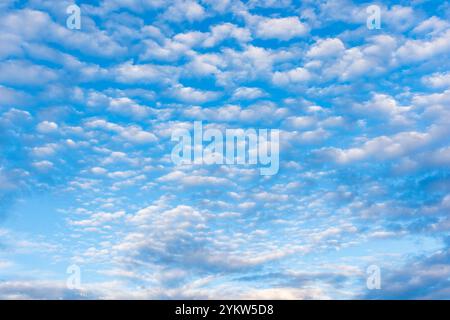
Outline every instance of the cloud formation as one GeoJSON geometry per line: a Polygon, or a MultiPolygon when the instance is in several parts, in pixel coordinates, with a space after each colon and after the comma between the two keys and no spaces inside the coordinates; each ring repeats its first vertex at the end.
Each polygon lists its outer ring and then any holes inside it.
{"type": "Polygon", "coordinates": [[[351,0],[305,1],[176,0],[80,1],[82,28],[74,31],[66,27],[68,1],[32,0],[21,3],[2,1],[0,10],[0,298],[49,299],[152,299],[244,298],[248,299],[413,298],[440,299],[449,298],[448,241],[450,197],[449,163],[450,43],[449,6],[417,2],[399,5],[380,1],[381,29],[368,30],[366,5],[351,0]],[[175,165],[170,158],[174,129],[192,130],[193,121],[202,121],[206,129],[276,129],[280,131],[280,169],[277,175],[265,177],[252,165],[175,165]],[[371,291],[366,287],[367,266],[376,264],[381,270],[381,290],[371,291]],[[76,264],[81,270],[81,290],[67,289],[67,267],[76,264]]]}

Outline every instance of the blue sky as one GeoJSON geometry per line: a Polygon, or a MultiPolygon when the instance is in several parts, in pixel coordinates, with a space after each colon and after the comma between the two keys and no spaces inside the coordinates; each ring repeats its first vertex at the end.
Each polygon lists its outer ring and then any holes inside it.
{"type": "Polygon", "coordinates": [[[81,30],[68,29],[66,9],[73,1],[35,0],[24,1],[2,0],[0,10],[0,298],[187,299],[205,298],[298,299],[450,299],[450,110],[450,4],[446,1],[298,1],[180,0],[76,1],[81,9],[81,30]],[[277,174],[263,177],[256,165],[175,165],[170,159],[172,131],[183,128],[191,129],[195,120],[210,128],[280,129],[280,168],[277,174]],[[366,286],[367,266],[375,265],[381,269],[381,289],[371,290],[366,286]],[[381,29],[368,29],[366,7],[375,4],[381,9],[381,29]],[[81,269],[81,289],[67,288],[68,267],[75,265],[81,269]]]}

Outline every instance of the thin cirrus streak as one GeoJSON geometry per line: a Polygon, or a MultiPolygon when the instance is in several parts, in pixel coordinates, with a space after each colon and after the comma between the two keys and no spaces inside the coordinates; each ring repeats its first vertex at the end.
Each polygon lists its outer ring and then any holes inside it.
{"type": "Polygon", "coordinates": [[[139,1],[40,1],[5,1],[0,4],[0,299],[205,299],[448,299],[450,290],[449,247],[450,171],[449,116],[450,91],[450,7],[448,2],[368,3],[346,0],[310,1],[215,1],[205,0],[139,1]]]}

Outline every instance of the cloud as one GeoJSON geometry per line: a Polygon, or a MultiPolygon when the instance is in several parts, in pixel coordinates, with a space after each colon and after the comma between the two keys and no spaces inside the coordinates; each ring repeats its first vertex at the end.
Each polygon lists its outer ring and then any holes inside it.
{"type": "Polygon", "coordinates": [[[176,0],[164,13],[163,17],[169,21],[180,22],[185,20],[189,22],[200,21],[204,19],[206,15],[204,8],[197,1],[191,0],[176,0]]]}
{"type": "Polygon", "coordinates": [[[433,36],[446,30],[450,27],[450,24],[446,21],[439,18],[435,16],[433,16],[428,19],[424,21],[422,21],[419,25],[414,28],[413,32],[417,34],[426,34],[431,35],[433,36]]]}
{"type": "Polygon", "coordinates": [[[39,131],[41,133],[48,133],[55,132],[58,130],[58,126],[55,122],[47,121],[42,121],[44,122],[40,122],[37,126],[37,131],[39,131]]]}
{"type": "Polygon", "coordinates": [[[109,131],[117,134],[118,137],[122,139],[133,143],[142,144],[151,143],[157,141],[157,137],[151,132],[145,131],[140,127],[135,125],[127,126],[121,126],[117,124],[100,119],[96,120],[91,120],[87,121],[85,125],[89,129],[99,129],[109,131]]]}
{"type": "Polygon", "coordinates": [[[450,30],[447,30],[446,32],[433,38],[430,40],[425,40],[421,39],[417,40],[407,40],[402,46],[398,48],[396,54],[400,59],[406,63],[411,62],[421,61],[435,57],[448,52],[450,49],[450,30]]]}
{"type": "Polygon", "coordinates": [[[305,83],[310,80],[312,76],[308,70],[304,68],[300,67],[284,72],[276,72],[273,74],[273,78],[272,80],[275,85],[280,86],[284,86],[288,85],[305,83]]]}
{"type": "Polygon", "coordinates": [[[114,113],[126,116],[131,116],[129,117],[140,119],[148,117],[154,114],[154,110],[146,106],[141,105],[137,103],[131,99],[127,97],[120,97],[118,98],[113,98],[109,100],[108,110],[114,113]]]}
{"type": "Polygon", "coordinates": [[[58,79],[58,75],[56,71],[46,67],[32,64],[28,62],[22,61],[18,61],[11,60],[7,61],[0,62],[0,83],[11,85],[39,86],[41,86],[44,84],[58,79]]]}
{"type": "Polygon", "coordinates": [[[215,185],[229,185],[231,184],[229,180],[219,177],[207,176],[192,174],[189,175],[184,172],[180,171],[174,171],[157,179],[158,181],[165,182],[169,182],[178,183],[182,185],[189,186],[194,186],[215,185]]]}
{"type": "Polygon", "coordinates": [[[435,138],[433,132],[413,132],[401,132],[391,137],[385,136],[380,136],[367,141],[362,145],[363,146],[345,149],[335,148],[326,148],[316,151],[316,154],[328,157],[334,161],[341,164],[345,164],[357,161],[363,161],[370,157],[375,157],[381,160],[399,157],[421,148],[425,146],[435,138]]]}
{"type": "Polygon", "coordinates": [[[3,106],[14,106],[21,105],[26,101],[29,99],[25,93],[21,91],[19,91],[0,85],[0,104],[3,106]]]}
{"type": "Polygon", "coordinates": [[[401,268],[394,270],[384,270],[382,280],[382,290],[374,290],[366,293],[362,298],[371,299],[438,299],[446,299],[450,291],[450,285],[449,278],[450,274],[449,261],[450,257],[448,247],[424,257],[417,257],[401,268]]]}
{"type": "Polygon", "coordinates": [[[307,53],[307,56],[313,58],[325,58],[337,56],[341,54],[345,50],[345,46],[341,40],[337,38],[331,38],[327,39],[321,39],[315,44],[311,47],[307,53]]]}
{"type": "Polygon", "coordinates": [[[98,29],[93,25],[84,24],[84,28],[79,32],[73,33],[63,25],[58,24],[52,20],[48,13],[42,11],[27,9],[15,10],[7,13],[0,22],[0,27],[5,33],[17,36],[24,42],[40,41],[45,42],[54,42],[59,43],[68,48],[80,50],[88,54],[110,57],[124,54],[126,50],[115,42],[103,31],[98,29]],[[21,28],[23,21],[27,21],[27,28],[21,28]]]}
{"type": "Polygon", "coordinates": [[[113,73],[115,77],[118,82],[129,83],[161,83],[161,79],[163,83],[170,83],[176,79],[177,75],[177,70],[175,67],[165,66],[161,66],[149,64],[133,64],[130,60],[118,66],[113,69],[113,73]]]}
{"type": "Polygon", "coordinates": [[[443,88],[445,89],[450,87],[450,73],[448,72],[445,72],[441,73],[433,73],[432,75],[426,76],[421,79],[424,84],[433,88],[443,88]]]}
{"type": "Polygon", "coordinates": [[[69,290],[65,287],[65,283],[54,281],[29,281],[23,280],[21,281],[18,280],[14,281],[0,282],[0,298],[7,300],[14,300],[46,299],[77,298],[83,298],[75,292],[69,290]]]}
{"type": "Polygon", "coordinates": [[[450,225],[449,140],[448,21],[445,5],[438,10],[414,2],[406,6],[379,4],[382,11],[382,30],[368,30],[366,5],[346,0],[305,1],[297,8],[295,1],[115,0],[81,4],[82,30],[70,30],[65,26],[67,1],[34,0],[18,3],[3,1],[1,6],[0,65],[0,216],[8,219],[8,230],[0,227],[0,246],[6,249],[0,259],[0,297],[34,299],[169,299],[230,298],[264,299],[439,298],[448,296],[447,235],[450,225]],[[280,172],[273,176],[260,176],[257,166],[174,166],[170,158],[172,131],[181,128],[192,131],[193,121],[203,121],[206,128],[280,129],[280,172]],[[377,263],[382,267],[382,291],[365,292],[366,264],[377,263]],[[82,267],[82,291],[67,290],[65,266],[75,263],[82,267]]]}
{"type": "Polygon", "coordinates": [[[234,100],[252,100],[264,97],[266,97],[266,93],[262,91],[262,90],[258,88],[240,87],[235,90],[232,96],[233,101],[234,100]]]}
{"type": "Polygon", "coordinates": [[[209,37],[204,40],[202,44],[203,46],[208,48],[213,47],[217,45],[223,41],[229,39],[235,39],[239,43],[244,44],[248,42],[252,39],[251,37],[251,33],[248,29],[239,27],[233,24],[229,23],[224,23],[211,27],[210,33],[209,37]]]}
{"type": "Polygon", "coordinates": [[[202,104],[208,102],[213,101],[219,98],[220,94],[219,92],[201,90],[190,87],[185,87],[180,84],[178,84],[173,87],[169,89],[169,95],[180,101],[187,103],[198,104],[202,104]]]}
{"type": "Polygon", "coordinates": [[[32,151],[33,155],[34,155],[37,157],[49,157],[54,155],[56,151],[57,146],[54,144],[47,144],[47,145],[39,147],[34,147],[32,151]]]}
{"type": "Polygon", "coordinates": [[[324,300],[331,298],[322,290],[318,288],[314,289],[308,289],[286,288],[271,288],[269,289],[253,289],[248,292],[244,293],[241,297],[243,299],[266,300],[324,300]]]}
{"type": "Polygon", "coordinates": [[[262,19],[257,25],[256,30],[256,36],[263,39],[277,39],[286,41],[295,38],[305,36],[308,32],[308,27],[304,24],[296,17],[287,17],[283,18],[262,19]]]}
{"type": "Polygon", "coordinates": [[[370,101],[368,101],[362,104],[356,104],[353,108],[356,112],[360,114],[365,116],[369,116],[375,118],[381,118],[393,124],[401,125],[410,124],[412,120],[411,118],[410,120],[412,107],[410,106],[402,106],[398,105],[398,103],[393,97],[383,94],[374,93],[370,101]]]}
{"type": "Polygon", "coordinates": [[[53,168],[54,166],[54,165],[51,161],[45,160],[41,160],[43,161],[36,161],[32,163],[32,166],[39,170],[43,171],[47,171],[53,168]]]}
{"type": "Polygon", "coordinates": [[[230,122],[241,121],[245,123],[253,123],[259,121],[266,122],[270,122],[278,120],[289,114],[288,108],[278,107],[271,103],[262,102],[253,104],[246,108],[242,108],[236,105],[227,105],[217,108],[201,108],[196,106],[188,108],[183,112],[185,116],[191,119],[196,119],[220,122],[230,122]]]}
{"type": "Polygon", "coordinates": [[[92,214],[88,219],[80,220],[70,220],[68,224],[79,227],[94,227],[112,223],[118,223],[120,219],[124,217],[126,212],[122,211],[112,213],[108,212],[100,212],[92,214]]]}

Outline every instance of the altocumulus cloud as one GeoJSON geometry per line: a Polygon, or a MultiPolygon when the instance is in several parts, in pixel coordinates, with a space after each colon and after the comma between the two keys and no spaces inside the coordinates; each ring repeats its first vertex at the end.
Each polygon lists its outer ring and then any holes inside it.
{"type": "Polygon", "coordinates": [[[81,30],[66,28],[68,2],[30,1],[1,1],[0,13],[0,298],[51,299],[245,298],[249,299],[410,298],[444,299],[449,297],[449,245],[450,172],[449,118],[450,86],[450,13],[448,5],[436,2],[395,5],[380,1],[381,29],[368,30],[366,6],[357,1],[332,0],[325,2],[212,0],[128,1],[78,1],[82,17],[81,30]],[[277,129],[280,133],[279,173],[263,177],[253,165],[175,165],[171,160],[171,133],[177,129],[192,130],[194,121],[202,121],[207,129],[277,129]],[[365,284],[369,264],[381,268],[381,290],[369,290],[365,284]],[[74,290],[66,286],[68,266],[81,268],[80,289],[74,290]]]}

